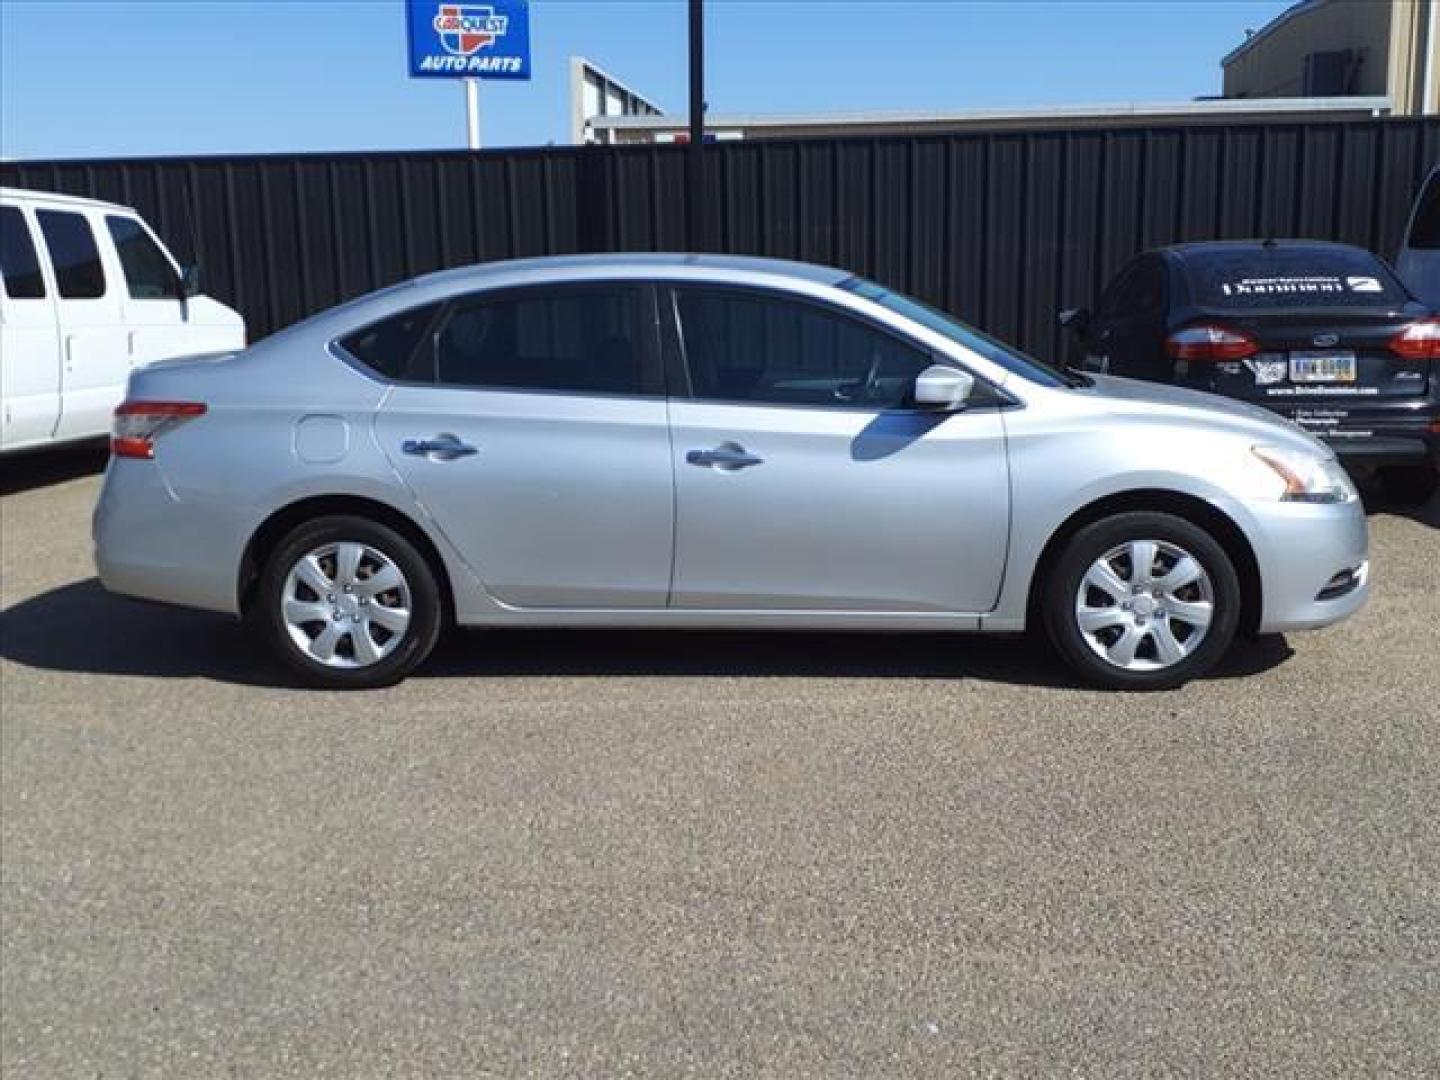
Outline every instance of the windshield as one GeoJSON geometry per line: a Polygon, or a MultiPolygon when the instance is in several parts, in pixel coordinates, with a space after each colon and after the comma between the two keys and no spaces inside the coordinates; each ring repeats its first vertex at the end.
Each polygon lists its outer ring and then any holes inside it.
{"type": "Polygon", "coordinates": [[[1192,253],[1184,256],[1185,275],[1198,305],[1210,309],[1246,312],[1288,308],[1376,306],[1390,308],[1403,304],[1409,299],[1403,287],[1374,255],[1362,250],[1336,246],[1290,248],[1257,246],[1192,253]]]}
{"type": "Polygon", "coordinates": [[[1011,373],[1043,386],[1055,388],[1091,385],[1087,377],[1060,369],[1032,357],[999,341],[937,309],[860,277],[853,277],[840,283],[839,287],[894,311],[959,344],[1011,373]]]}

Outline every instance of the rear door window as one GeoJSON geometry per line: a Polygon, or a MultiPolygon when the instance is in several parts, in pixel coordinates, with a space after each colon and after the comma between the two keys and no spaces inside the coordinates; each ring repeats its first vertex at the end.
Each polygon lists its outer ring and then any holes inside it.
{"type": "Polygon", "coordinates": [[[106,223],[121,263],[130,297],[136,300],[180,300],[180,277],[164,252],[139,222],[131,218],[107,215],[106,223]]]}
{"type": "Polygon", "coordinates": [[[62,299],[92,299],[104,296],[106,291],[105,277],[99,251],[91,225],[85,216],[74,212],[41,210],[37,216],[54,270],[59,294],[62,299]]]}
{"type": "Polygon", "coordinates": [[[1385,265],[1367,251],[1344,248],[1255,248],[1186,254],[1185,274],[1196,304],[1205,308],[1245,312],[1287,308],[1392,306],[1406,302],[1409,296],[1385,265]]]}
{"type": "Polygon", "coordinates": [[[47,293],[31,231],[19,207],[7,206],[0,209],[0,276],[3,280],[5,295],[12,299],[43,299],[47,293]]]}
{"type": "Polygon", "coordinates": [[[436,379],[443,386],[504,390],[640,396],[655,393],[659,388],[647,384],[646,371],[649,344],[641,328],[640,289],[626,285],[588,285],[523,290],[507,294],[481,294],[455,299],[434,340],[436,379]]]}
{"type": "Polygon", "coordinates": [[[440,305],[432,303],[396,314],[357,331],[340,340],[339,345],[355,360],[375,373],[388,379],[411,382],[434,382],[434,354],[433,343],[428,334],[440,305]]]}

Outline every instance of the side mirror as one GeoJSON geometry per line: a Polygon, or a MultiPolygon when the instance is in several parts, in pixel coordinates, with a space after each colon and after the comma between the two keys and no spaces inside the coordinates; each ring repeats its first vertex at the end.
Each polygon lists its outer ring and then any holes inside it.
{"type": "Polygon", "coordinates": [[[947,365],[936,364],[926,368],[915,380],[914,397],[917,407],[949,411],[953,411],[963,408],[974,388],[975,380],[969,373],[947,365]]]}
{"type": "Polygon", "coordinates": [[[1058,315],[1058,322],[1061,327],[1076,333],[1084,333],[1088,327],[1091,319],[1091,312],[1086,306],[1061,310],[1058,315]]]}
{"type": "Polygon", "coordinates": [[[200,268],[193,264],[182,268],[180,279],[180,291],[182,299],[200,295],[200,268]]]}

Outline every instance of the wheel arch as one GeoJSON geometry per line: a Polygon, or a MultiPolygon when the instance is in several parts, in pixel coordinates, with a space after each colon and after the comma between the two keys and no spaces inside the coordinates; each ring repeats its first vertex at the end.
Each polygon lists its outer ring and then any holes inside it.
{"type": "Polygon", "coordinates": [[[1263,611],[1263,591],[1258,561],[1250,541],[1238,524],[1222,510],[1201,498],[1176,491],[1160,489],[1139,489],[1109,495],[1083,506],[1060,524],[1047,541],[1036,564],[1037,572],[1031,577],[1025,617],[1029,626],[1038,626],[1041,599],[1051,571],[1064,545],[1079,531],[1092,523],[1120,513],[1142,511],[1171,514],[1208,531],[1225,551],[1235,568],[1241,587],[1240,633],[1253,636],[1259,628],[1263,611]]]}
{"type": "Polygon", "coordinates": [[[328,494],[299,499],[276,510],[257,527],[246,544],[240,563],[237,593],[240,610],[244,613],[251,604],[261,570],[270,554],[289,532],[302,523],[320,517],[338,515],[350,515],[366,517],[395,530],[412,543],[435,575],[442,599],[443,616],[447,622],[454,622],[455,598],[448,568],[436,545],[426,531],[408,515],[385,503],[363,496],[348,494],[328,494]]]}

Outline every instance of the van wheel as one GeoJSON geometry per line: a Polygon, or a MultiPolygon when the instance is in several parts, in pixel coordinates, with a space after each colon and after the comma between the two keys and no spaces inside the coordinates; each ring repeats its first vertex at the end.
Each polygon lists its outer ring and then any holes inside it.
{"type": "Polygon", "coordinates": [[[1440,469],[1427,464],[1384,468],[1380,472],[1380,482],[1384,496],[1388,501],[1401,505],[1414,506],[1427,502],[1440,487],[1440,469]]]}
{"type": "Polygon", "coordinates": [[[278,544],[263,567],[249,617],[279,659],[311,685],[340,689],[371,688],[395,684],[419,666],[433,650],[441,628],[442,604],[434,573],[422,555],[399,533],[370,519],[354,516],[323,517],[297,527],[278,544]]]}
{"type": "Polygon", "coordinates": [[[1181,518],[1153,511],[1119,514],[1087,526],[1068,541],[1048,576],[1042,602],[1046,630],[1060,655],[1086,681],[1108,689],[1157,690],[1177,687],[1209,670],[1228,650],[1240,621],[1241,593],[1238,576],[1226,552],[1206,531],[1181,518]]]}

